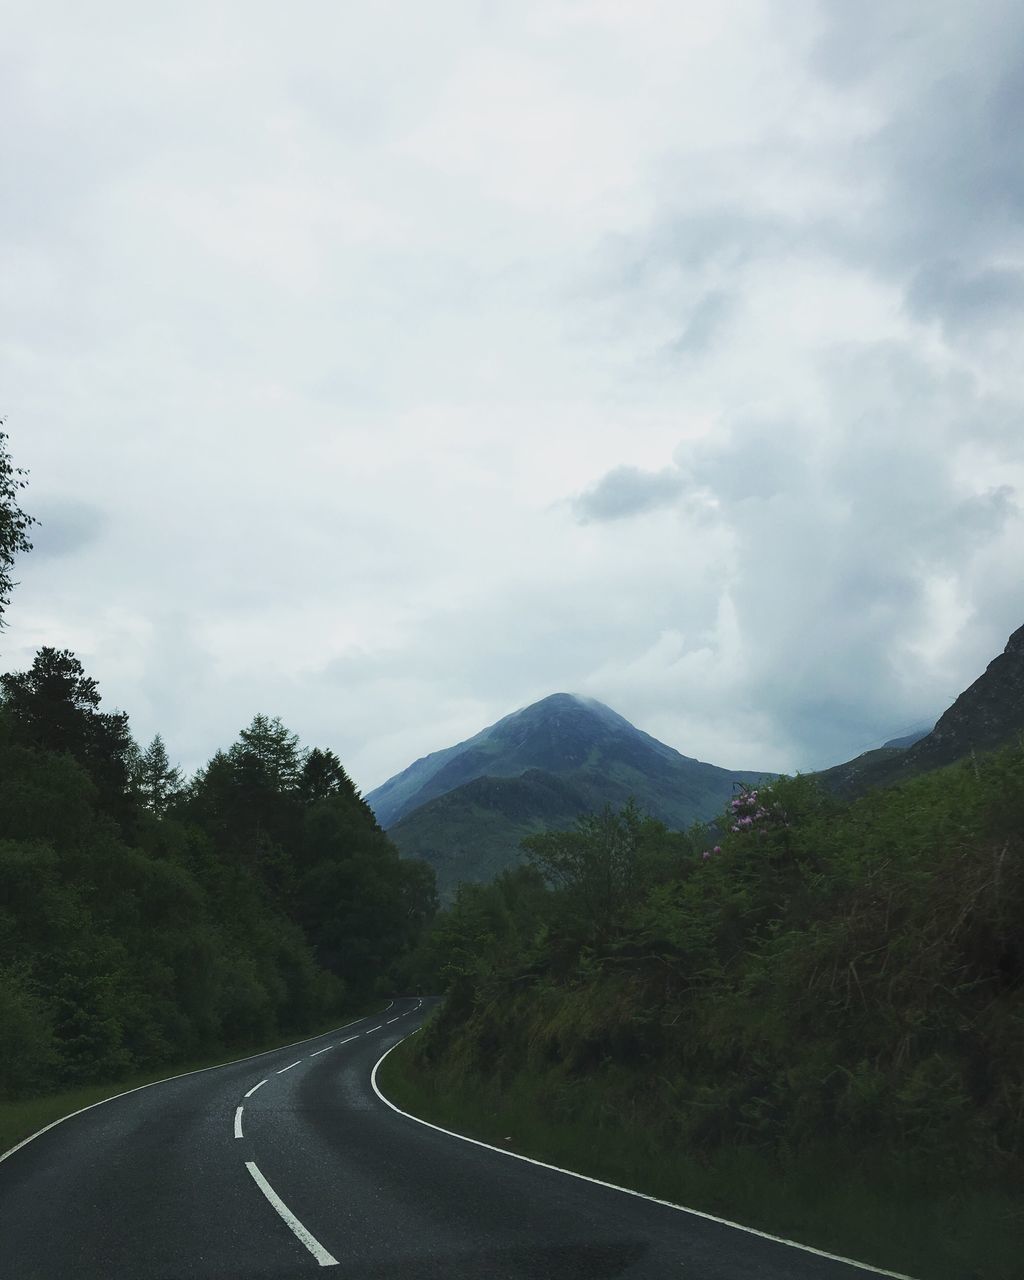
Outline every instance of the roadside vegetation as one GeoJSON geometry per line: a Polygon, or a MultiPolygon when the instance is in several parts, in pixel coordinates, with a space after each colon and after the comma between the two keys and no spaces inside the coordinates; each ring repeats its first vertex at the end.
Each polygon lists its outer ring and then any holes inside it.
{"type": "Polygon", "coordinates": [[[528,838],[531,862],[487,887],[463,886],[452,909],[439,915],[419,958],[447,990],[446,1002],[430,1026],[387,1059],[384,1084],[415,1113],[512,1149],[882,1266],[937,1280],[1018,1280],[1024,1233],[1024,743],[847,803],[835,800],[809,778],[781,779],[758,791],[741,791],[716,826],[673,834],[630,807],[582,819],[573,831],[528,838]]]}
{"type": "Polygon", "coordinates": [[[134,747],[125,714],[100,712],[98,691],[72,654],[43,648],[28,672],[0,676],[0,1101],[122,1078],[169,1064],[305,1032],[391,988],[402,961],[434,908],[432,874],[425,864],[401,861],[331,751],[303,751],[280,722],[260,716],[188,783],[182,785],[158,738],[143,754],[134,747]]]}
{"type": "MultiPolygon", "coordinates": [[[[146,1085],[191,1072],[208,1069],[287,1046],[290,1038],[280,1033],[267,1040],[234,1046],[231,1050],[168,1063],[149,1071],[137,1072],[120,1079],[68,1089],[61,1092],[30,1096],[0,1102],[0,1155],[49,1124],[103,1101],[146,1085]]],[[[362,1013],[371,1014],[388,1006],[381,998],[368,1001],[361,1009],[351,1008],[345,1014],[346,1020],[357,1020],[362,1013]]],[[[339,1026],[338,1015],[325,1020],[321,1026],[308,1028],[299,1040],[329,1032],[339,1026]]]]}
{"type": "MultiPolygon", "coordinates": [[[[189,780],[173,765],[160,735],[143,750],[134,741],[126,712],[103,710],[99,688],[72,652],[43,646],[28,669],[0,675],[0,1101],[27,1115],[26,1101],[166,1073],[169,1066],[215,1060],[311,1033],[392,990],[436,905],[433,874],[424,863],[402,861],[332,751],[303,747],[278,719],[259,715],[189,780]]],[[[30,550],[31,519],[18,506],[25,478],[12,464],[0,430],[0,628],[13,586],[14,556],[30,550]]]]}

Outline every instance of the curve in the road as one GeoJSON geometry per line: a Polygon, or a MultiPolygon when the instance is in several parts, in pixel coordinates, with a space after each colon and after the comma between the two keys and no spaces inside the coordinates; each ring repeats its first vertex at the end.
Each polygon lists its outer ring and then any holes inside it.
{"type": "MultiPolygon", "coordinates": [[[[171,1082],[237,1065],[321,1038],[321,1036],[311,1036],[271,1050],[264,1051],[227,1062],[200,1068],[155,1080],[100,1100],[62,1116],[35,1131],[0,1154],[0,1164],[33,1141],[57,1126],[89,1111],[141,1091],[171,1082]]],[[[356,1019],[327,1034],[334,1034],[365,1019],[356,1019]]],[[[388,1007],[395,1005],[392,999],[388,1007]]]]}
{"type": "Polygon", "coordinates": [[[894,1280],[914,1280],[909,1275],[884,1269],[807,1245],[693,1208],[681,1205],[527,1156],[507,1150],[432,1123],[403,1110],[385,1096],[378,1083],[378,1071],[384,1061],[402,1041],[384,1051],[374,1066],[371,1076],[372,1088],[382,1103],[401,1116],[448,1136],[478,1146],[502,1156],[518,1160],[653,1203],[811,1254],[894,1280]]]}
{"type": "Polygon", "coordinates": [[[321,1266],[361,1280],[656,1280],[693,1274],[704,1280],[847,1280],[866,1271],[893,1278],[897,1275],[484,1144],[408,1115],[382,1095],[376,1078],[381,1061],[427,1015],[422,998],[392,1001],[391,1016],[374,1015],[325,1035],[123,1093],[52,1124],[6,1153],[0,1171],[0,1280],[266,1280],[299,1280],[321,1266]]]}

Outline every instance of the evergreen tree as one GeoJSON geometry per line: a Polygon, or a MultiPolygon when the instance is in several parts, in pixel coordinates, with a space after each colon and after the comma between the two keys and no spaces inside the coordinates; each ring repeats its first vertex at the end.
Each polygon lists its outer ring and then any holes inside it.
{"type": "Polygon", "coordinates": [[[99,712],[100,696],[95,680],[87,676],[79,660],[69,651],[44,647],[39,650],[28,672],[0,674],[0,688],[14,744],[39,751],[70,754],[89,773],[99,792],[101,807],[121,819],[128,818],[133,745],[126,712],[99,712]]]}
{"type": "Polygon", "coordinates": [[[276,791],[292,790],[297,784],[300,770],[300,756],[297,736],[286,729],[278,716],[272,719],[258,713],[247,728],[240,731],[239,740],[231,749],[230,755],[241,775],[249,781],[276,791]]]}
{"type": "Polygon", "coordinates": [[[146,806],[159,815],[165,812],[170,801],[181,788],[182,778],[180,769],[171,765],[163,739],[158,732],[140,757],[138,771],[140,789],[146,806]]]}
{"type": "Polygon", "coordinates": [[[26,486],[25,473],[22,469],[14,467],[7,446],[8,435],[2,429],[4,420],[0,417],[0,630],[4,627],[4,614],[14,583],[10,576],[16,554],[29,551],[33,547],[27,536],[31,526],[38,522],[22,510],[18,503],[18,492],[26,486]]]}
{"type": "Polygon", "coordinates": [[[71,651],[43,647],[38,652],[29,672],[0,674],[0,686],[19,744],[46,751],[67,752],[84,764],[91,730],[91,718],[98,713],[100,698],[96,681],[86,676],[82,665],[71,651]]]}
{"type": "Polygon", "coordinates": [[[357,798],[357,792],[336,754],[329,750],[314,748],[307,755],[303,764],[299,780],[300,795],[305,803],[312,803],[326,799],[330,796],[340,794],[353,798],[357,798]]]}

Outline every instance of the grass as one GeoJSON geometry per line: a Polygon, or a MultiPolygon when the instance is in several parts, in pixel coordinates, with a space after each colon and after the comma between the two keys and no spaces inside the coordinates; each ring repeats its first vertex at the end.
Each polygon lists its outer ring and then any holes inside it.
{"type": "Polygon", "coordinates": [[[305,1033],[284,1039],[279,1035],[272,1040],[235,1046],[219,1055],[167,1064],[151,1071],[134,1074],[116,1081],[86,1085],[58,1093],[11,1101],[0,1102],[0,1155],[40,1129],[79,1110],[138,1087],[190,1072],[231,1063],[245,1057],[273,1050],[297,1041],[326,1033],[338,1027],[340,1019],[356,1020],[377,1011],[379,1006],[375,1003],[363,1011],[356,1010],[341,1014],[305,1033]]]}
{"type": "Polygon", "coordinates": [[[926,1280],[1020,1280],[1024,1241],[1024,1216],[1020,1202],[1007,1188],[938,1185],[929,1169],[886,1165],[871,1170],[824,1146],[787,1167],[748,1147],[726,1148],[704,1161],[666,1147],[660,1134],[609,1111],[597,1082],[580,1082],[572,1120],[553,1120],[544,1100],[544,1081],[520,1076],[514,1086],[500,1093],[491,1081],[460,1075],[457,1080],[429,1073],[417,1058],[415,1039],[402,1043],[383,1063],[380,1074],[381,1089],[399,1106],[424,1119],[506,1149],[848,1257],[926,1280]]]}

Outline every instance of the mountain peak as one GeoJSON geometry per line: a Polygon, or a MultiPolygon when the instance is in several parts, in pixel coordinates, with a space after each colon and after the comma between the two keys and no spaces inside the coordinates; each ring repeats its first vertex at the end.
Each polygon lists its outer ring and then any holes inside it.
{"type": "Polygon", "coordinates": [[[652,795],[652,811],[674,825],[697,816],[690,796],[673,788],[677,770],[693,768],[731,779],[734,775],[690,759],[640,730],[608,706],[589,696],[559,691],[512,712],[465,741],[422,758],[366,796],[381,825],[389,830],[415,809],[480,779],[514,779],[536,770],[555,778],[604,778],[606,798],[652,795]]]}
{"type": "Polygon", "coordinates": [[[424,858],[434,866],[443,900],[448,901],[458,882],[482,882],[520,861],[522,837],[539,830],[568,828],[579,815],[636,800],[642,810],[673,828],[684,829],[721,811],[736,787],[763,778],[762,774],[730,771],[686,757],[640,730],[604,703],[582,695],[558,691],[511,713],[467,741],[425,758],[365,797],[404,856],[424,858]]]}

